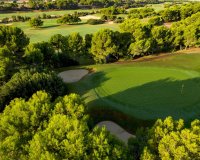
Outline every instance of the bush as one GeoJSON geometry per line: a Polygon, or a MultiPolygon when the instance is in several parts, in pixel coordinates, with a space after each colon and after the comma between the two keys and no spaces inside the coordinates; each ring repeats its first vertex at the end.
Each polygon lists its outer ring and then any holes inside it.
{"type": "Polygon", "coordinates": [[[32,20],[31,18],[29,22],[31,27],[37,28],[43,25],[43,21],[39,18],[32,18],[32,20]]]}
{"type": "Polygon", "coordinates": [[[88,19],[87,22],[87,24],[94,25],[99,24],[103,24],[105,22],[103,20],[99,19],[88,19]]]}
{"type": "Polygon", "coordinates": [[[114,15],[102,15],[101,20],[106,21],[112,21],[116,19],[117,17],[114,15]]]}
{"type": "Polygon", "coordinates": [[[117,17],[114,21],[114,23],[120,23],[124,22],[124,18],[122,17],[117,17]]]}

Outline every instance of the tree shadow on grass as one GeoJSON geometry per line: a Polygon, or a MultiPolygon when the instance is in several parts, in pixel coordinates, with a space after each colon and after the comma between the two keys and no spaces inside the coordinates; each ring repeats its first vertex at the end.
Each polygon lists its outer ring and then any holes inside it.
{"type": "MultiPolygon", "coordinates": [[[[156,119],[161,118],[166,118],[167,116],[171,116],[175,119],[183,118],[186,122],[186,124],[189,123],[196,118],[199,118],[200,114],[200,78],[195,78],[183,80],[176,80],[168,78],[160,80],[147,83],[136,87],[132,87],[120,92],[104,97],[99,96],[99,98],[95,99],[87,104],[90,108],[90,115],[92,116],[96,123],[103,120],[109,120],[114,121],[125,128],[129,131],[133,133],[138,127],[146,127],[150,126],[154,123],[156,119]]],[[[99,86],[102,84],[98,84],[99,86]]]]}
{"type": "MultiPolygon", "coordinates": [[[[79,93],[77,94],[83,95],[90,91],[91,90],[98,87],[104,82],[108,80],[109,80],[109,78],[105,76],[105,72],[101,71],[97,72],[92,72],[87,75],[80,81],[73,83],[67,84],[67,85],[69,88],[70,92],[79,93]]],[[[85,99],[90,98],[87,96],[85,97],[83,98],[85,99]]]]}

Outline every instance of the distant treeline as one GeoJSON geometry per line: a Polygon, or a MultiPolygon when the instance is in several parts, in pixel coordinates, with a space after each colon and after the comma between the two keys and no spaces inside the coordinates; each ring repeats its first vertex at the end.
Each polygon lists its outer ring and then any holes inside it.
{"type": "Polygon", "coordinates": [[[40,10],[59,9],[85,9],[98,8],[102,8],[112,6],[124,6],[125,8],[134,7],[141,7],[147,4],[159,3],[159,1],[157,0],[128,0],[124,1],[118,0],[106,0],[108,1],[102,0],[82,0],[78,1],[72,0],[58,0],[54,1],[36,0],[29,0],[29,2],[27,3],[17,3],[17,1],[15,1],[12,3],[0,2],[0,10],[19,10],[19,9],[23,10],[27,8],[35,9],[40,10]]]}

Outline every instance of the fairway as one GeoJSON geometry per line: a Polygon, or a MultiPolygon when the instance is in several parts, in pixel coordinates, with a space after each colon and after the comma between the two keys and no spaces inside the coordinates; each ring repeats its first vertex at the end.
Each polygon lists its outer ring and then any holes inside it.
{"type": "Polygon", "coordinates": [[[108,24],[108,23],[97,25],[93,25],[85,24],[86,20],[83,20],[81,24],[73,25],[60,25],[58,24],[56,19],[47,19],[49,20],[44,20],[44,26],[43,26],[40,28],[32,28],[29,26],[29,22],[15,22],[11,25],[18,27],[22,29],[29,38],[30,36],[30,42],[33,42],[49,41],[50,37],[56,34],[61,34],[64,36],[68,35],[74,32],[78,32],[79,33],[83,36],[86,34],[89,34],[94,33],[100,30],[100,29],[104,29],[108,28],[114,30],[119,30],[119,24],[113,23],[115,24],[108,24]]]}

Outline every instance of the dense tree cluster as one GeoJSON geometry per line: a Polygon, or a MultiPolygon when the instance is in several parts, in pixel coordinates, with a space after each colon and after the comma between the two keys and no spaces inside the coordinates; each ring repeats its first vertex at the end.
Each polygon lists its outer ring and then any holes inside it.
{"type": "Polygon", "coordinates": [[[139,19],[143,18],[155,16],[156,14],[155,10],[152,8],[144,8],[136,9],[138,8],[134,9],[133,9],[128,12],[128,18],[141,18],[139,19]]]}
{"type": "Polygon", "coordinates": [[[114,32],[114,31],[107,29],[102,29],[94,34],[92,38],[91,45],[91,50],[90,50],[93,56],[95,61],[98,63],[104,63],[109,62],[112,58],[117,59],[118,59],[127,53],[127,48],[130,44],[132,40],[131,34],[127,33],[114,32]]]}
{"type": "Polygon", "coordinates": [[[170,116],[164,120],[158,119],[150,129],[144,128],[139,129],[136,133],[136,137],[129,139],[128,147],[112,135],[104,128],[97,128],[99,127],[89,128],[89,121],[92,121],[87,114],[87,110],[82,99],[77,94],[72,94],[58,98],[52,102],[51,96],[47,93],[43,91],[38,91],[27,100],[21,98],[17,98],[11,101],[0,116],[0,154],[2,159],[75,159],[122,159],[126,160],[139,159],[143,160],[176,159],[198,159],[200,155],[199,149],[200,145],[200,120],[194,120],[189,128],[186,128],[182,119],[178,120],[173,120],[170,116]]]}
{"type": "Polygon", "coordinates": [[[100,10],[100,13],[106,15],[116,15],[121,14],[125,14],[128,12],[124,9],[126,8],[116,7],[112,6],[112,7],[105,8],[100,10]]]}
{"type": "Polygon", "coordinates": [[[197,13],[186,19],[179,22],[174,23],[171,28],[168,28],[164,26],[157,26],[155,25],[160,25],[162,22],[158,16],[154,19],[150,19],[148,23],[143,23],[138,19],[128,19],[123,22],[120,26],[122,31],[129,32],[132,34],[134,41],[129,47],[129,54],[130,54],[134,57],[151,54],[156,53],[163,51],[169,51],[173,49],[179,49],[198,46],[200,38],[198,33],[199,31],[199,13],[197,13]]]}
{"type": "Polygon", "coordinates": [[[76,14],[67,14],[58,19],[57,22],[61,24],[76,24],[82,21],[80,20],[82,19],[80,19],[78,14],[74,13],[76,14]]]}
{"type": "Polygon", "coordinates": [[[141,7],[149,3],[158,3],[158,0],[150,0],[152,1],[146,0],[141,1],[143,2],[130,0],[125,1],[115,0],[106,0],[108,1],[102,0],[82,0],[78,1],[72,0],[58,0],[54,1],[36,0],[29,0],[29,7],[36,9],[76,9],[84,7],[90,8],[99,7],[97,8],[104,7],[117,6],[132,7],[141,7]]]}
{"type": "Polygon", "coordinates": [[[45,92],[39,91],[28,100],[20,98],[15,99],[8,105],[0,116],[0,154],[2,159],[48,159],[52,160],[67,159],[122,159],[129,159],[127,153],[127,147],[113,136],[104,128],[98,128],[90,129],[88,125],[89,119],[88,115],[86,113],[86,108],[81,98],[77,94],[72,94],[59,98],[53,102],[51,100],[51,96],[45,92]]]}
{"type": "Polygon", "coordinates": [[[15,71],[19,65],[21,65],[23,53],[24,48],[29,44],[29,39],[24,33],[21,29],[15,27],[1,26],[0,27],[0,84],[9,79],[15,71]]]}
{"type": "Polygon", "coordinates": [[[200,44],[200,34],[199,36],[200,28],[200,13],[195,13],[197,14],[193,14],[192,16],[185,19],[179,22],[174,22],[171,28],[173,35],[173,44],[176,48],[180,48],[180,49],[184,47],[186,48],[191,47],[199,46],[200,44]]]}
{"type": "Polygon", "coordinates": [[[200,10],[200,3],[193,3],[195,4],[190,3],[188,4],[187,4],[179,6],[173,6],[163,10],[159,12],[159,15],[161,15],[165,22],[169,22],[178,21],[182,19],[182,20],[186,18],[191,16],[191,15],[199,12],[200,10]]]}
{"type": "Polygon", "coordinates": [[[148,17],[159,16],[165,21],[163,22],[173,22],[185,19],[185,18],[189,17],[193,14],[198,13],[200,10],[200,4],[198,3],[189,3],[187,4],[177,5],[173,5],[158,12],[156,12],[153,8],[149,8],[145,7],[141,8],[132,9],[129,11],[128,12],[128,17],[131,18],[138,18],[140,19],[148,17]]]}
{"type": "Polygon", "coordinates": [[[134,155],[135,159],[148,160],[167,159],[165,160],[172,159],[199,159],[200,155],[199,146],[200,148],[200,121],[198,120],[194,120],[189,128],[184,127],[184,122],[182,119],[178,120],[173,120],[172,117],[169,117],[164,120],[158,119],[155,123],[153,127],[149,129],[142,129],[138,130],[137,134],[135,139],[130,139],[129,142],[129,148],[133,155],[134,155]]]}
{"type": "Polygon", "coordinates": [[[7,104],[13,99],[17,97],[19,98],[22,97],[26,99],[27,99],[34,93],[39,90],[44,90],[49,93],[50,93],[53,99],[54,99],[58,96],[63,94],[65,90],[63,82],[55,73],[51,72],[46,72],[48,73],[42,72],[40,73],[36,71],[32,70],[26,70],[24,71],[18,72],[12,76],[12,78],[0,88],[0,110],[1,112],[4,108],[6,104],[7,104]]]}

